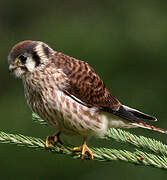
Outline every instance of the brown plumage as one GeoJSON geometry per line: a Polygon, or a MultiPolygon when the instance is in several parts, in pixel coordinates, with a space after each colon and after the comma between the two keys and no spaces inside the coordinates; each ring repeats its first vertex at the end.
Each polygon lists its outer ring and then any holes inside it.
{"type": "Polygon", "coordinates": [[[14,46],[11,51],[8,58],[9,66],[9,70],[15,74],[15,75],[23,80],[26,100],[32,110],[54,127],[58,132],[57,136],[49,136],[46,141],[46,147],[49,147],[50,143],[61,142],[59,138],[60,133],[81,136],[85,139],[81,147],[74,148],[74,151],[81,151],[81,158],[83,158],[86,151],[91,159],[93,158],[92,151],[86,146],[86,140],[88,136],[93,135],[103,136],[106,132],[108,128],[114,127],[119,128],[127,128],[142,127],[165,133],[167,131],[148,124],[140,119],[146,119],[156,121],[156,118],[129,107],[121,104],[110,92],[106,87],[103,82],[93,69],[85,62],[76,59],[55,51],[43,42],[35,41],[23,41],[14,46]]]}
{"type": "Polygon", "coordinates": [[[73,95],[82,101],[88,106],[94,106],[99,107],[104,110],[111,109],[116,110],[119,108],[120,104],[118,100],[112,96],[108,89],[105,86],[103,82],[100,78],[96,73],[93,68],[90,67],[87,63],[68,56],[58,52],[56,52],[52,61],[57,67],[62,69],[64,73],[68,76],[68,80],[69,82],[67,88],[66,86],[66,91],[69,95],[73,95]]]}

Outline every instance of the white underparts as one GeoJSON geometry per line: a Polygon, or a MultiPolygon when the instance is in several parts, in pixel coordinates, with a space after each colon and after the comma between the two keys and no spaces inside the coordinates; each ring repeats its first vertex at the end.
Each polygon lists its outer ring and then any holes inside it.
{"type": "Polygon", "coordinates": [[[106,119],[108,122],[108,128],[135,128],[137,127],[129,122],[129,121],[119,117],[107,112],[101,112],[101,118],[106,119]]]}

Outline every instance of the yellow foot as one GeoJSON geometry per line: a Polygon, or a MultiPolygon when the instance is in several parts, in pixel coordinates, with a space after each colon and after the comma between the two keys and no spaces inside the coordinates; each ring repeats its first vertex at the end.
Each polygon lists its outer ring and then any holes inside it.
{"type": "Polygon", "coordinates": [[[85,142],[84,144],[78,147],[74,147],[73,150],[75,152],[81,152],[81,156],[80,154],[81,159],[85,159],[84,158],[86,151],[91,161],[94,157],[93,158],[93,153],[92,152],[86,144],[85,142]]]}
{"type": "Polygon", "coordinates": [[[56,145],[58,143],[63,144],[60,139],[59,135],[61,134],[59,132],[57,135],[53,136],[48,136],[46,139],[46,143],[45,144],[46,148],[49,148],[51,144],[52,145],[56,145]]]}

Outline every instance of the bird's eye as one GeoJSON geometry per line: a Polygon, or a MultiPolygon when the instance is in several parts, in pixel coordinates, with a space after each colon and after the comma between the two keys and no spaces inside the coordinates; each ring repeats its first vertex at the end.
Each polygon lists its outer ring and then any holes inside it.
{"type": "Polygon", "coordinates": [[[27,59],[27,57],[23,55],[21,55],[20,54],[19,59],[21,62],[21,63],[25,64],[27,59]]]}

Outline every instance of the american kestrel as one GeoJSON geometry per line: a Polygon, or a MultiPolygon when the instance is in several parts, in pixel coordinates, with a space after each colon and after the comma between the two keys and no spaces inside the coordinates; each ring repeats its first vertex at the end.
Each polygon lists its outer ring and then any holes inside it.
{"type": "Polygon", "coordinates": [[[114,97],[106,87],[103,82],[93,69],[85,62],[63,54],[59,52],[55,51],[43,42],[26,40],[15,45],[12,49],[8,57],[9,69],[15,76],[22,79],[24,87],[25,95],[28,104],[32,111],[38,114],[43,119],[53,126],[58,132],[56,136],[48,136],[46,140],[46,147],[49,147],[51,143],[61,142],[59,136],[62,133],[69,135],[74,135],[83,137],[83,144],[80,146],[73,149],[75,151],[81,151],[81,158],[84,158],[85,153],[88,153],[90,159],[93,159],[92,151],[89,149],[86,143],[88,136],[95,135],[101,137],[105,135],[106,131],[110,128],[131,128],[142,127],[163,133],[167,133],[167,131],[148,124],[140,119],[147,119],[152,121],[156,121],[156,118],[122,104],[114,97]]]}

